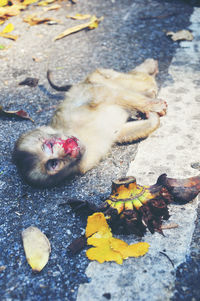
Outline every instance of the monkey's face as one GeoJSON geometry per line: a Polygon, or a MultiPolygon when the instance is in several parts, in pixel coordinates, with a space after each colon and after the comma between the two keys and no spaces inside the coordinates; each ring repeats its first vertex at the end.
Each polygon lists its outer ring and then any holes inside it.
{"type": "Polygon", "coordinates": [[[60,182],[65,178],[79,171],[78,165],[85,151],[85,148],[82,144],[79,139],[73,136],[67,136],[61,132],[49,127],[44,126],[21,136],[17,141],[13,155],[14,161],[25,180],[29,183],[38,186],[53,186],[60,182]]]}
{"type": "Polygon", "coordinates": [[[56,174],[58,172],[66,166],[70,164],[75,161],[79,160],[82,154],[82,149],[80,145],[80,141],[75,137],[72,136],[66,139],[61,139],[63,138],[52,136],[54,137],[46,138],[43,140],[41,148],[44,155],[44,167],[46,171],[47,174],[52,175],[56,174]]]}

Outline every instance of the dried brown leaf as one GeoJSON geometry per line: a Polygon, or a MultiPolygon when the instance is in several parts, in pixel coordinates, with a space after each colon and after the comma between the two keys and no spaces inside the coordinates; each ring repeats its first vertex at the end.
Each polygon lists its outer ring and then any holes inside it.
{"type": "Polygon", "coordinates": [[[47,11],[53,10],[57,10],[61,8],[61,6],[62,5],[57,4],[53,5],[49,7],[45,7],[42,9],[46,12],[47,11]]]}
{"type": "Polygon", "coordinates": [[[32,26],[44,23],[48,23],[49,21],[53,21],[57,23],[61,22],[58,20],[53,19],[53,18],[46,17],[40,18],[42,17],[38,17],[35,15],[31,15],[27,16],[22,20],[32,26]]]}
{"type": "Polygon", "coordinates": [[[3,110],[2,106],[0,106],[0,116],[11,117],[18,117],[23,119],[27,119],[33,122],[35,121],[30,117],[28,113],[23,110],[13,111],[9,111],[3,110]]]}
{"type": "Polygon", "coordinates": [[[26,85],[32,87],[36,87],[38,85],[39,79],[35,78],[27,77],[26,79],[19,83],[19,85],[26,85]]]}
{"type": "Polygon", "coordinates": [[[89,14],[77,14],[79,13],[75,14],[74,16],[67,15],[66,18],[69,18],[75,20],[83,20],[91,18],[91,15],[89,14]]]}
{"type": "Polygon", "coordinates": [[[98,27],[99,22],[103,20],[103,17],[99,18],[95,17],[97,16],[92,16],[89,22],[88,22],[75,26],[71,28],[66,29],[66,30],[54,38],[54,41],[57,40],[61,39],[71,34],[75,33],[84,29],[93,29],[97,27],[98,27]]]}
{"type": "Polygon", "coordinates": [[[18,36],[16,35],[9,34],[1,32],[0,31],[0,36],[6,38],[16,41],[18,38],[18,36]]]}

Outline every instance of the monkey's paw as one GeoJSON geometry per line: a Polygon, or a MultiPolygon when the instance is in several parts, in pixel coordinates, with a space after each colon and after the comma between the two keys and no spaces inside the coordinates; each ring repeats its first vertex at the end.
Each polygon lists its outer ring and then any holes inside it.
{"type": "Polygon", "coordinates": [[[159,113],[157,114],[161,117],[165,115],[167,111],[167,108],[168,106],[166,101],[161,99],[157,99],[156,101],[152,101],[151,104],[152,108],[151,106],[151,111],[153,111],[157,113],[159,113]]]}

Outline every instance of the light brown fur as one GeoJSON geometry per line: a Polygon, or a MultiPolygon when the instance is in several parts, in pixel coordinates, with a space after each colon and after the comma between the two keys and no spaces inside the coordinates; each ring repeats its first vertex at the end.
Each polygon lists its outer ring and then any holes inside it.
{"type": "MultiPolygon", "coordinates": [[[[133,142],[138,139],[146,137],[159,126],[159,116],[165,115],[166,109],[166,104],[164,101],[155,99],[158,91],[155,76],[158,71],[157,62],[152,59],[148,59],[142,64],[126,74],[109,69],[99,69],[92,73],[82,83],[75,85],[67,92],[64,102],[59,105],[55,113],[49,126],[41,128],[39,141],[46,135],[56,135],[63,139],[70,136],[74,136],[78,138],[80,142],[81,158],[72,168],[68,166],[69,164],[63,161],[62,169],[69,169],[64,173],[64,177],[77,172],[84,173],[93,167],[106,155],[113,143],[133,142]],[[127,121],[133,116],[137,116],[138,111],[146,114],[147,118],[134,121],[127,121]]],[[[25,175],[29,181],[35,182],[40,181],[44,186],[48,181],[50,174],[44,170],[45,162],[49,159],[40,147],[36,146],[37,143],[30,143],[31,136],[35,137],[35,132],[26,134],[18,141],[15,151],[24,151],[31,152],[37,155],[39,159],[34,168],[25,175]]],[[[56,158],[59,154],[52,153],[52,158],[56,158]]]]}

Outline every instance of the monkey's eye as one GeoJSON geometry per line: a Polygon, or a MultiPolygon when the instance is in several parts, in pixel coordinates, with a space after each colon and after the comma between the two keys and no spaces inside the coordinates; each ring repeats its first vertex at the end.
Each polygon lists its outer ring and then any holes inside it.
{"type": "Polygon", "coordinates": [[[56,168],[56,166],[57,168],[59,164],[59,160],[57,159],[51,159],[47,161],[45,165],[47,170],[51,171],[49,170],[55,170],[56,168]]]}

